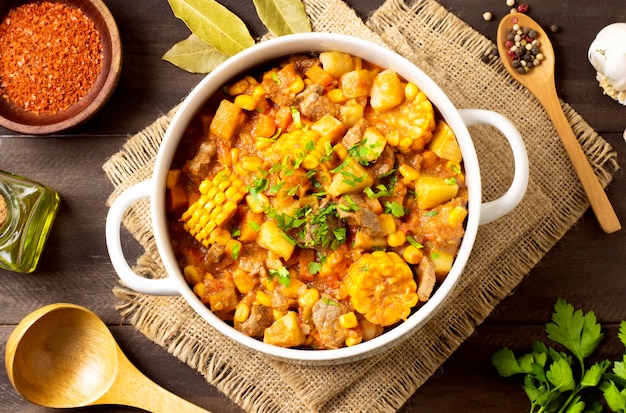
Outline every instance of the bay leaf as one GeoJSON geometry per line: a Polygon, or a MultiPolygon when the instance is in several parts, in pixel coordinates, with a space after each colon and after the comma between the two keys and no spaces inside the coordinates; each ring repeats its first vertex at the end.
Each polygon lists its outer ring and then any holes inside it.
{"type": "Polygon", "coordinates": [[[307,32],[311,32],[311,26],[310,21],[305,11],[304,6],[301,0],[252,0],[255,6],[259,17],[263,23],[274,36],[279,36],[296,33],[307,32]]]}
{"type": "Polygon", "coordinates": [[[210,72],[220,64],[227,60],[229,56],[222,53],[213,46],[206,43],[192,33],[187,39],[181,41],[176,44],[161,57],[167,61],[182,69],[192,73],[199,73],[206,74],[210,72]]]}
{"type": "Polygon", "coordinates": [[[254,40],[244,22],[232,12],[214,0],[168,0],[175,16],[183,21],[196,36],[204,42],[213,46],[223,54],[231,56],[255,44],[254,40]]]}

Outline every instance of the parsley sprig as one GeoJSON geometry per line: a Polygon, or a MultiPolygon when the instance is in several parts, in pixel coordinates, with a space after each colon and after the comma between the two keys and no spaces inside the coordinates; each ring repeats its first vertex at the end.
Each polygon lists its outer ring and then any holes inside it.
{"type": "MultiPolygon", "coordinates": [[[[601,395],[611,411],[626,413],[626,353],[621,361],[602,360],[592,364],[587,361],[605,337],[593,312],[584,313],[580,310],[576,310],[563,299],[558,299],[555,305],[551,322],[547,324],[545,330],[549,339],[563,346],[567,351],[560,351],[539,341],[534,341],[532,352],[516,357],[512,350],[505,347],[492,355],[491,360],[500,375],[504,377],[523,375],[523,388],[530,401],[530,412],[583,413],[602,413],[601,395]]],[[[622,321],[618,337],[626,347],[626,321],[622,321]]]]}

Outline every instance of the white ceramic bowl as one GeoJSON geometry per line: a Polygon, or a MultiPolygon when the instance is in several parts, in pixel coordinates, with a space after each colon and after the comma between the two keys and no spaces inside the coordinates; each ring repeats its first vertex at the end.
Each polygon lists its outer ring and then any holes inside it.
{"type": "Polygon", "coordinates": [[[514,208],[522,199],[526,190],[528,178],[528,162],[525,148],[517,130],[506,118],[494,112],[474,109],[458,110],[436,84],[414,64],[388,49],[361,39],[337,34],[307,33],[286,36],[258,44],[234,56],[203,79],[184,101],[172,121],[165,135],[157,157],[153,177],[127,190],[114,201],[107,218],[106,239],[113,266],[124,284],[140,293],[159,295],[182,295],[198,314],[219,331],[237,342],[271,357],[290,362],[304,364],[336,364],[368,357],[399,343],[426,323],[443,303],[459,279],[473,247],[478,227],[501,217],[514,208]],[[166,176],[181,136],[194,115],[208,98],[230,81],[260,64],[297,53],[323,51],[342,51],[362,58],[385,68],[390,68],[406,79],[416,84],[429,98],[455,133],[462,152],[468,190],[468,214],[465,233],[457,256],[449,275],[428,301],[404,322],[374,339],[351,347],[323,350],[287,349],[267,344],[239,332],[213,314],[194,294],[187,284],[177,263],[170,244],[165,213],[165,186],[166,176]],[[124,258],[120,238],[121,217],[132,203],[149,196],[151,203],[151,217],[156,243],[168,277],[156,280],[143,278],[134,273],[124,258]],[[488,124],[499,129],[509,142],[514,156],[515,175],[511,186],[503,196],[491,202],[481,203],[481,176],[475,149],[466,126],[479,123],[488,124]]]}

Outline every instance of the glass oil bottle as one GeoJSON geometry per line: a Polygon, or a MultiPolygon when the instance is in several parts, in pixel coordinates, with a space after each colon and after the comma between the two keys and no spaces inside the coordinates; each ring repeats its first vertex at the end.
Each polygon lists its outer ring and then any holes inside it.
{"type": "Polygon", "coordinates": [[[46,242],[60,203],[59,195],[51,189],[37,182],[0,170],[0,269],[24,273],[29,273],[35,270],[46,242]]]}

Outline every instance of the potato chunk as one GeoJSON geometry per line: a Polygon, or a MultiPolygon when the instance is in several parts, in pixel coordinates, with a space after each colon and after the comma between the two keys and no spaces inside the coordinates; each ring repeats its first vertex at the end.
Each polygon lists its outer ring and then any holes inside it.
{"type": "Polygon", "coordinates": [[[324,52],[320,53],[319,57],[322,64],[323,69],[336,79],[340,79],[342,75],[353,70],[353,61],[352,56],[346,53],[340,52],[333,51],[329,52],[324,52]]]}
{"type": "Polygon", "coordinates": [[[288,260],[294,252],[295,246],[287,238],[283,231],[278,228],[276,222],[272,221],[265,221],[261,226],[258,236],[257,243],[262,247],[274,253],[285,260],[288,260]]]}
{"type": "Polygon", "coordinates": [[[420,174],[415,183],[415,189],[417,196],[418,209],[430,209],[450,200],[456,196],[458,192],[458,184],[452,180],[449,180],[425,174],[420,174]]]}
{"type": "Polygon", "coordinates": [[[350,156],[347,156],[343,163],[335,169],[336,173],[327,189],[329,195],[337,197],[344,194],[363,190],[364,188],[372,185],[374,180],[371,174],[367,172],[363,166],[358,163],[355,159],[350,156]]]}
{"type": "Polygon", "coordinates": [[[346,99],[368,96],[370,93],[373,78],[372,74],[369,70],[361,69],[351,71],[345,74],[341,78],[341,89],[346,99]]]}
{"type": "Polygon", "coordinates": [[[462,159],[461,151],[455,135],[453,131],[445,121],[441,120],[437,124],[436,128],[433,132],[433,137],[429,145],[429,149],[441,158],[460,163],[462,159]]]}
{"type": "Polygon", "coordinates": [[[400,104],[404,99],[404,86],[395,71],[387,69],[377,74],[374,79],[372,85],[370,103],[373,109],[377,111],[385,111],[393,108],[400,104]]]}
{"type": "Polygon", "coordinates": [[[337,142],[340,137],[344,135],[345,131],[345,127],[343,123],[330,114],[326,114],[312,125],[311,124],[311,129],[315,131],[319,134],[322,139],[327,139],[333,143],[337,142]]]}
{"type": "Polygon", "coordinates": [[[270,327],[265,330],[263,341],[266,343],[282,347],[292,347],[301,345],[305,343],[306,338],[301,329],[298,320],[297,313],[293,311],[289,311],[282,317],[274,322],[270,327]]]}

